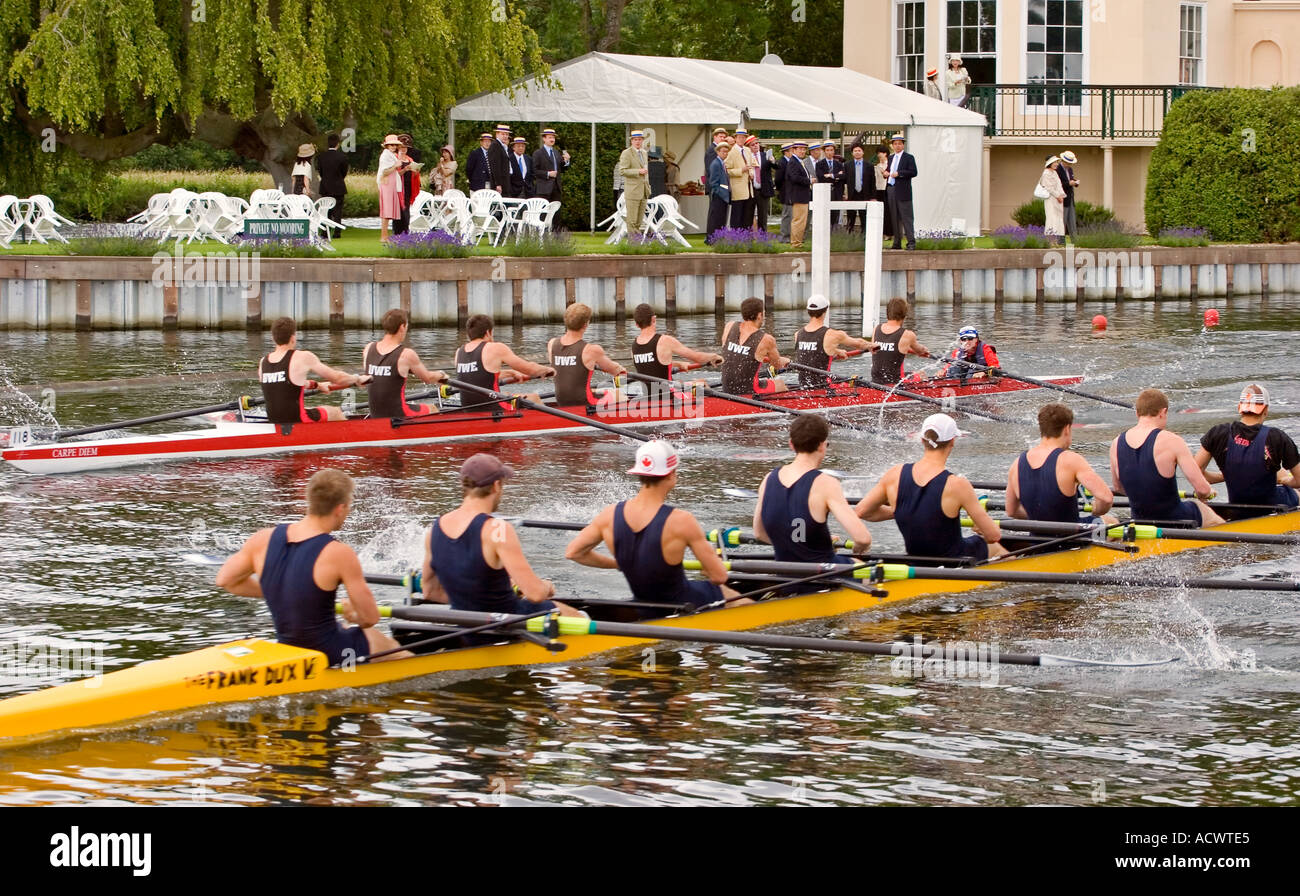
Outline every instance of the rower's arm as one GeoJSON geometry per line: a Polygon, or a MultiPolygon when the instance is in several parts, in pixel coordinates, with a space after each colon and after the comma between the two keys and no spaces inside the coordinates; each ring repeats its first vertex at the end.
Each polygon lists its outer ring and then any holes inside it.
{"type": "Polygon", "coordinates": [[[696,519],[686,511],[676,510],[670,516],[670,520],[682,514],[682,522],[676,524],[677,528],[686,536],[685,540],[692,553],[700,563],[702,570],[710,582],[721,585],[728,580],[728,571],[713,546],[708,540],[702,527],[696,519]]]}
{"type": "Polygon", "coordinates": [[[770,364],[779,369],[785,369],[791,361],[780,354],[775,338],[770,334],[765,334],[761,340],[755,355],[759,361],[770,364]]]}
{"type": "Polygon", "coordinates": [[[597,344],[589,344],[584,351],[584,364],[588,358],[592,361],[591,367],[598,369],[610,374],[620,376],[626,374],[626,368],[621,364],[612,360],[601,346],[597,344]]]}
{"type": "Polygon", "coordinates": [[[409,360],[408,375],[414,375],[426,384],[444,382],[449,379],[448,375],[440,370],[431,370],[426,367],[413,349],[407,349],[404,355],[409,360]]]}
{"type": "Polygon", "coordinates": [[[1176,462],[1192,486],[1196,497],[1204,501],[1210,500],[1213,493],[1210,482],[1195,461],[1187,444],[1180,436],[1170,433],[1175,442],[1174,449],[1176,462]]]}
{"type": "Polygon", "coordinates": [[[667,349],[669,356],[668,363],[672,363],[672,355],[679,355],[696,364],[707,366],[720,364],[724,361],[722,355],[718,353],[699,351],[687,347],[674,337],[665,335],[660,338],[659,349],[667,349]]]}
{"type": "Polygon", "coordinates": [[[771,539],[764,526],[761,513],[767,481],[769,476],[777,474],[769,473],[763,480],[758,491],[752,522],[752,528],[756,539],[767,544],[771,544],[771,539]]]}
{"type": "Polygon", "coordinates": [[[1223,482],[1224,478],[1221,472],[1211,471],[1207,467],[1213,459],[1213,455],[1203,447],[1199,447],[1194,459],[1209,483],[1215,484],[1223,482]]]}
{"type": "Polygon", "coordinates": [[[879,522],[892,519],[894,514],[893,508],[889,503],[887,483],[892,477],[896,481],[898,474],[898,468],[891,468],[879,482],[864,496],[855,509],[855,513],[860,519],[872,522],[879,522]]]}
{"type": "Polygon", "coordinates": [[[1005,511],[1008,517],[1023,519],[1028,519],[1027,512],[1020,502],[1018,490],[1018,476],[1019,458],[1009,468],[1007,479],[1007,488],[1005,492],[1005,511]]]}
{"type": "Polygon", "coordinates": [[[862,554],[870,547],[872,540],[870,533],[865,525],[850,506],[845,498],[839,481],[824,473],[814,482],[814,489],[819,489],[823,492],[828,514],[834,516],[855,544],[852,549],[854,554],[862,554]]]}
{"type": "Polygon", "coordinates": [[[932,356],[929,350],[917,340],[913,331],[909,330],[905,330],[903,335],[898,344],[898,351],[904,354],[914,354],[919,356],[928,358],[932,356]]]}
{"type": "Polygon", "coordinates": [[[1280,471],[1284,474],[1279,476],[1279,484],[1292,488],[1300,488],[1300,464],[1298,464],[1289,471],[1280,471]]]}
{"type": "Polygon", "coordinates": [[[549,599],[555,595],[555,588],[550,581],[541,579],[531,568],[524,555],[521,543],[513,526],[503,519],[494,519],[482,528],[482,537],[493,542],[497,556],[513,583],[524,598],[534,603],[549,599]]]}
{"type": "Polygon", "coordinates": [[[431,548],[432,528],[424,536],[425,552],[421,575],[421,598],[426,602],[445,604],[449,604],[449,597],[443,589],[432,565],[432,553],[431,548]]]}
{"type": "Polygon", "coordinates": [[[215,585],[234,595],[255,598],[263,598],[259,582],[256,576],[255,557],[265,552],[271,530],[267,529],[258,532],[251,536],[237,552],[227,559],[218,572],[215,581],[215,585]]]}
{"type": "Polygon", "coordinates": [[[380,616],[374,596],[365,580],[360,560],[353,550],[339,541],[327,545],[326,550],[333,556],[329,558],[336,568],[342,584],[347,592],[347,597],[341,601],[340,613],[349,621],[363,628],[371,628],[379,622],[380,616]]]}
{"type": "Polygon", "coordinates": [[[612,556],[595,551],[603,543],[605,527],[612,524],[612,508],[607,507],[574,537],[566,548],[565,558],[585,566],[600,569],[618,569],[617,562],[612,556]]]}
{"type": "Polygon", "coordinates": [[[1100,475],[1096,473],[1083,457],[1075,453],[1077,460],[1076,481],[1092,494],[1091,504],[1093,508],[1091,512],[1094,516],[1100,516],[1106,513],[1112,508],[1114,501],[1114,495],[1100,475]]]}
{"type": "Polygon", "coordinates": [[[966,478],[953,476],[949,480],[957,491],[959,502],[972,521],[974,533],[979,534],[987,544],[995,544],[1001,539],[1001,530],[997,523],[980,503],[973,487],[966,478]]]}
{"type": "Polygon", "coordinates": [[[499,343],[491,343],[491,345],[501,345],[500,362],[505,365],[530,377],[537,378],[555,376],[554,368],[526,360],[515,355],[509,347],[499,343]]]}
{"type": "Polygon", "coordinates": [[[1117,439],[1112,442],[1110,448],[1110,456],[1111,488],[1114,495],[1126,495],[1118,474],[1117,447],[1119,439],[1124,437],[1122,433],[1117,439]]]}
{"type": "Polygon", "coordinates": [[[826,353],[842,360],[847,357],[847,353],[841,357],[838,353],[848,349],[866,352],[876,349],[876,343],[871,340],[849,336],[846,332],[838,330],[832,330],[827,335],[833,346],[832,350],[826,353]]]}
{"type": "MultiPolygon", "coordinates": [[[[313,352],[296,352],[293,362],[296,366],[301,358],[301,365],[299,369],[305,377],[314,374],[316,378],[322,379],[335,386],[352,387],[364,384],[369,381],[369,377],[333,369],[319,360],[313,352]]],[[[319,387],[323,391],[330,391],[326,388],[319,387]]]]}

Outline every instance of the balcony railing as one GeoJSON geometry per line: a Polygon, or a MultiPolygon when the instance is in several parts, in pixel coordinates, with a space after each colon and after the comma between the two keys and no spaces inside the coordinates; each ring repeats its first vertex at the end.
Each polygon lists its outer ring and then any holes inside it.
{"type": "Polygon", "coordinates": [[[1185,86],[1049,84],[1031,83],[974,86],[968,108],[987,117],[986,137],[1071,137],[1104,139],[1121,138],[1158,138],[1163,127],[1164,117],[1173,102],[1192,90],[1217,89],[1185,86]]]}

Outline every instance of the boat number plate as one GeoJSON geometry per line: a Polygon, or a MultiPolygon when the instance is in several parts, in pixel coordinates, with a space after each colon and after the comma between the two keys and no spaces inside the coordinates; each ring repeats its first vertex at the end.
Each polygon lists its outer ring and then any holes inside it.
{"type": "Polygon", "coordinates": [[[8,432],[8,446],[11,448],[20,448],[27,447],[33,444],[35,440],[29,426],[11,428],[8,432]]]}

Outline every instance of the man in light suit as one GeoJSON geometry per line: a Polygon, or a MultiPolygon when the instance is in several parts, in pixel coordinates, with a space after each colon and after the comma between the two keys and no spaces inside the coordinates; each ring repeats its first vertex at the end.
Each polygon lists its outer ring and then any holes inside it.
{"type": "Polygon", "coordinates": [[[510,196],[517,198],[531,198],[535,195],[534,172],[530,157],[525,152],[526,142],[524,137],[518,136],[513,139],[513,151],[511,158],[510,196]]]}
{"type": "MultiPolygon", "coordinates": [[[[831,188],[831,201],[842,201],[844,197],[844,164],[835,158],[835,147],[833,142],[827,141],[822,144],[822,157],[816,164],[817,182],[830,184],[831,188]]],[[[839,212],[833,209],[830,214],[831,228],[838,226],[839,212]]]]}
{"type": "Polygon", "coordinates": [[[730,227],[737,229],[752,229],[753,211],[753,190],[752,167],[757,161],[745,146],[748,135],[744,129],[738,129],[735,133],[735,146],[727,155],[725,162],[730,181],[731,204],[730,217],[730,227]]]}
{"type": "Polygon", "coordinates": [[[914,156],[904,151],[904,136],[901,132],[894,135],[891,141],[892,153],[889,158],[887,172],[887,204],[894,223],[893,249],[902,249],[902,240],[905,235],[908,250],[915,250],[915,239],[913,223],[913,203],[912,182],[918,173],[914,156]]]}
{"type": "Polygon", "coordinates": [[[470,151],[466,160],[466,172],[470,191],[490,189],[492,184],[491,169],[491,155],[490,148],[493,141],[492,134],[484,133],[480,135],[480,148],[470,151]]]}
{"type": "Polygon", "coordinates": [[[568,152],[561,153],[555,150],[556,134],[554,130],[549,128],[542,131],[542,146],[532,154],[532,166],[534,177],[534,187],[537,196],[553,201],[562,201],[561,188],[561,173],[571,165],[568,152]]]}
{"type": "Polygon", "coordinates": [[[710,165],[707,178],[707,193],[710,199],[706,230],[706,239],[711,241],[715,232],[726,226],[730,200],[730,180],[726,167],[726,158],[732,150],[731,145],[723,141],[715,145],[715,156],[710,165]]]}
{"type": "MultiPolygon", "coordinates": [[[[851,158],[846,165],[845,178],[847,190],[847,200],[852,201],[867,201],[875,199],[875,170],[873,162],[866,158],[862,144],[854,144],[851,151],[851,158]]],[[[855,218],[861,222],[865,232],[865,210],[848,210],[846,216],[848,233],[854,232],[855,218]]]]}
{"type": "Polygon", "coordinates": [[[620,156],[618,167],[624,178],[624,194],[628,235],[639,232],[643,229],[646,201],[649,197],[648,164],[648,157],[642,146],[644,138],[643,132],[639,130],[631,131],[631,146],[625,149],[620,156]]]}

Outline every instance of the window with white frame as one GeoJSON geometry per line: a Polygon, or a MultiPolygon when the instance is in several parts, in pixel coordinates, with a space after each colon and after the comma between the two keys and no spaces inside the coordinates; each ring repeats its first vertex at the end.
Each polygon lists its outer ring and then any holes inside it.
{"type": "Polygon", "coordinates": [[[1180,84],[1187,86],[1199,86],[1203,84],[1204,66],[1204,6],[1200,4],[1181,4],[1180,13],[1180,84]]]}
{"type": "Polygon", "coordinates": [[[1081,106],[1082,92],[1070,86],[1083,83],[1083,40],[1084,0],[1027,0],[1026,63],[1026,81],[1032,85],[1027,92],[1027,104],[1035,106],[1081,106]]]}
{"type": "MultiPolygon", "coordinates": [[[[972,85],[996,83],[997,25],[997,0],[947,0],[946,11],[945,43],[947,57],[960,56],[972,80],[972,85]]],[[[939,63],[941,71],[947,68],[946,64],[939,63]]]]}
{"type": "Polygon", "coordinates": [[[895,37],[896,84],[920,92],[924,92],[925,73],[924,44],[925,0],[900,0],[896,2],[895,37]]]}

